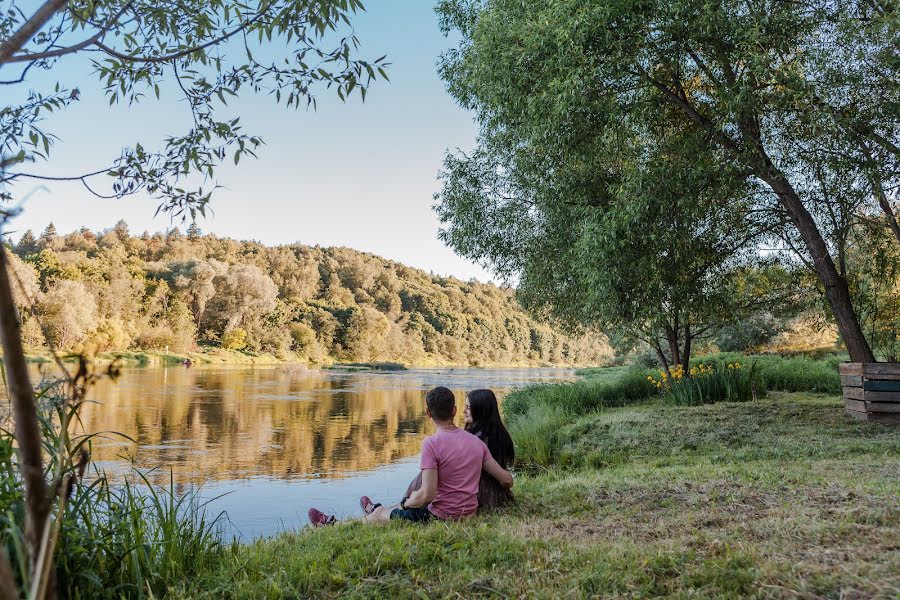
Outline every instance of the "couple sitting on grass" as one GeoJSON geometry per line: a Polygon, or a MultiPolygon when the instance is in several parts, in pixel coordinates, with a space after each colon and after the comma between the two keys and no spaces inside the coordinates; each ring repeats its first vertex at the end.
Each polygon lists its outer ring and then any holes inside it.
{"type": "MultiPolygon", "coordinates": [[[[474,514],[477,509],[501,506],[512,501],[513,476],[505,469],[513,462],[514,452],[512,441],[500,418],[496,397],[491,390],[476,390],[467,394],[464,411],[465,430],[458,428],[454,423],[456,404],[453,393],[445,387],[436,387],[426,394],[426,413],[433,422],[437,432],[423,441],[419,476],[411,483],[403,500],[398,505],[388,506],[373,502],[368,496],[362,496],[359,501],[364,514],[362,521],[368,523],[382,523],[394,519],[425,523],[433,519],[448,520],[465,518],[474,514]]],[[[312,507],[309,511],[310,522],[316,527],[336,523],[335,517],[312,507]]]]}

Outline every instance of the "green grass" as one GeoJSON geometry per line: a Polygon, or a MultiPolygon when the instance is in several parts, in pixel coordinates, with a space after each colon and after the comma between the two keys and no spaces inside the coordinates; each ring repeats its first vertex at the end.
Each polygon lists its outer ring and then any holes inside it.
{"type": "Polygon", "coordinates": [[[840,393],[840,379],[838,367],[842,359],[836,356],[832,356],[822,359],[815,359],[807,357],[783,357],[775,355],[754,355],[748,356],[735,353],[721,353],[697,358],[692,363],[715,364],[741,362],[745,369],[754,364],[764,388],[770,390],[797,392],[819,392],[836,394],[840,393]]]}
{"type": "Polygon", "coordinates": [[[690,407],[628,406],[579,417],[560,430],[563,465],[549,463],[544,473],[516,478],[517,505],[508,511],[480,516],[463,523],[434,523],[423,526],[394,523],[381,527],[347,524],[323,530],[308,530],[226,548],[220,561],[189,580],[171,583],[170,596],[203,598],[388,597],[553,597],[688,598],[802,597],[896,598],[900,587],[900,430],[853,421],[844,415],[838,397],[775,393],[763,401],[690,407]]]}

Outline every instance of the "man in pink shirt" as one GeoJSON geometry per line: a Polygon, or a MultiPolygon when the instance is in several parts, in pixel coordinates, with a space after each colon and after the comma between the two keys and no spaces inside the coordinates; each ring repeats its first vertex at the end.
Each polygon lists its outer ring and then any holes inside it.
{"type": "MultiPolygon", "coordinates": [[[[426,522],[433,518],[444,519],[459,519],[473,515],[477,511],[479,482],[483,470],[498,480],[503,487],[511,488],[513,484],[512,475],[498,464],[492,457],[486,445],[478,437],[456,426],[453,421],[456,414],[456,403],[452,392],[444,387],[436,387],[426,394],[426,413],[433,422],[437,432],[423,441],[421,458],[422,486],[398,505],[387,507],[373,502],[365,495],[359,501],[365,514],[364,521],[368,523],[386,522],[391,519],[401,519],[416,522],[426,522]]],[[[335,522],[334,516],[327,515],[312,507],[309,511],[309,518],[313,525],[326,525],[335,522]]]]}

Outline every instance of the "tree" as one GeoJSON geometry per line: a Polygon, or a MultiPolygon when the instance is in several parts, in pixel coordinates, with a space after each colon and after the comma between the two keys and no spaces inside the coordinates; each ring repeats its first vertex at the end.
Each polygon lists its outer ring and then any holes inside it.
{"type": "Polygon", "coordinates": [[[28,229],[22,236],[15,248],[15,252],[20,256],[27,256],[36,253],[38,250],[38,246],[37,241],[31,229],[28,229]]]}
{"type": "Polygon", "coordinates": [[[445,28],[462,33],[461,47],[445,55],[441,71],[456,99],[479,114],[483,131],[502,136],[503,125],[531,123],[533,140],[548,143],[547,152],[592,135],[605,144],[605,154],[616,155],[622,125],[645,124],[673,112],[680,113],[703,138],[708,150],[717,152],[723,166],[733,164],[762,187],[756,197],[759,210],[767,212],[773,222],[788,220],[793,228],[784,232],[785,243],[816,272],[842,337],[854,361],[874,361],[852,302],[846,277],[835,263],[833,239],[823,225],[825,213],[855,207],[861,190],[866,214],[878,211],[891,218],[878,201],[877,187],[896,189],[900,125],[895,117],[900,101],[896,63],[890,61],[898,24],[890,7],[865,2],[792,4],[773,0],[752,5],[724,0],[708,3],[619,3],[611,1],[554,0],[540,4],[501,0],[474,2],[446,0],[439,6],[445,28]],[[852,160],[836,161],[835,153],[849,155],[852,160]],[[839,171],[853,178],[831,176],[839,171]]]}
{"type": "Polygon", "coordinates": [[[246,334],[257,331],[260,327],[262,318],[275,308],[278,291],[271,278],[258,267],[251,265],[231,265],[225,273],[216,277],[214,283],[216,291],[209,304],[209,320],[222,335],[238,328],[242,329],[246,334]]]}
{"type": "Polygon", "coordinates": [[[195,241],[199,239],[202,235],[202,231],[199,226],[195,222],[191,222],[186,232],[187,238],[191,241],[195,241]]]}
{"type": "Polygon", "coordinates": [[[80,281],[62,280],[53,284],[43,296],[37,308],[42,318],[50,342],[60,349],[73,350],[97,324],[97,310],[94,297],[80,281]]]}
{"type": "Polygon", "coordinates": [[[56,229],[53,223],[51,221],[41,234],[38,240],[38,247],[41,249],[45,248],[58,249],[59,245],[59,237],[56,229]]]}
{"type": "MultiPolygon", "coordinates": [[[[314,106],[316,89],[331,88],[343,99],[356,92],[364,98],[369,85],[378,77],[386,78],[384,57],[371,62],[357,58],[358,39],[351,33],[335,36],[362,7],[360,0],[260,0],[256,3],[125,0],[86,4],[62,0],[44,0],[29,17],[24,12],[30,8],[15,0],[0,14],[0,71],[18,70],[2,82],[7,90],[20,90],[21,101],[0,108],[0,200],[13,200],[14,185],[24,180],[65,179],[79,181],[96,194],[121,197],[141,191],[156,200],[160,208],[178,216],[203,214],[215,188],[215,170],[225,161],[254,155],[263,140],[244,131],[237,116],[219,116],[228,99],[244,91],[269,94],[275,101],[291,107],[314,106]],[[136,142],[91,172],[45,175],[30,170],[28,165],[48,159],[57,141],[45,119],[78,101],[81,90],[55,82],[45,89],[32,89],[25,76],[33,68],[61,73],[77,59],[93,66],[99,85],[112,104],[142,102],[152,95],[161,98],[166,78],[175,81],[193,118],[190,130],[166,138],[160,151],[136,142]],[[106,192],[97,192],[97,178],[106,178],[111,184],[106,192]],[[276,50],[263,63],[261,49],[276,50]]],[[[23,471],[41,473],[40,429],[37,421],[6,269],[5,248],[0,250],[0,331],[23,471]]],[[[51,496],[40,476],[26,478],[28,551],[34,568],[37,555],[52,557],[53,548],[41,544],[51,496]]],[[[41,565],[29,597],[53,596],[53,586],[45,575],[53,570],[49,557],[41,565]]]]}

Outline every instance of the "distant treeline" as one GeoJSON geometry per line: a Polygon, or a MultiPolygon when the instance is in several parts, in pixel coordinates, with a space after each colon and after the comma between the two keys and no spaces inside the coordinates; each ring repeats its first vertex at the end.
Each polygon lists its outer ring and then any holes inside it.
{"type": "Polygon", "coordinates": [[[572,337],[524,313],[511,290],[481,283],[436,276],[373,255],[346,248],[326,248],[295,245],[269,247],[253,241],[239,241],[202,234],[199,228],[133,236],[123,221],[101,233],[84,229],[60,236],[51,223],[38,237],[27,230],[13,247],[13,265],[21,285],[16,285],[26,345],[45,346],[49,340],[58,349],[90,352],[141,350],[187,352],[206,345],[314,362],[340,361],[395,361],[416,364],[504,365],[521,364],[600,364],[611,356],[610,346],[600,333],[572,337]]]}

